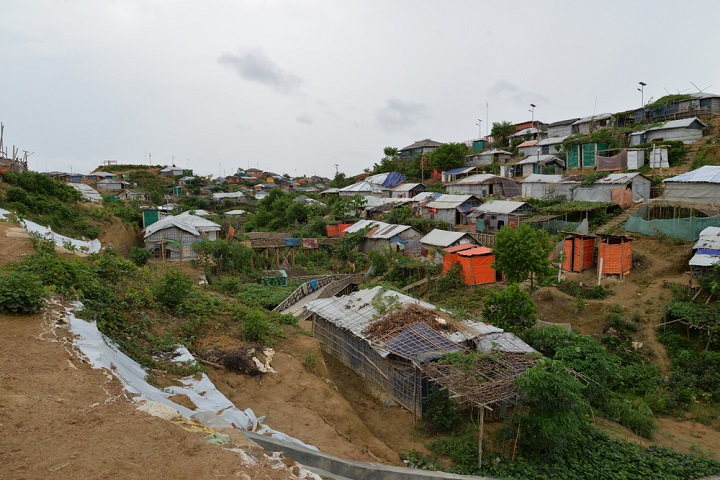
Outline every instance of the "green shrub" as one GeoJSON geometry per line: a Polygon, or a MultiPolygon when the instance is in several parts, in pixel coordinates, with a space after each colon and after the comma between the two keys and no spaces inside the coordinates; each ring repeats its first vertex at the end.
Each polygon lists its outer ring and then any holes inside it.
{"type": "Polygon", "coordinates": [[[460,424],[461,416],[461,411],[457,402],[448,396],[447,392],[441,390],[433,387],[427,401],[427,408],[424,418],[426,431],[433,434],[442,433],[450,433],[456,431],[460,424]]]}
{"type": "Polygon", "coordinates": [[[638,435],[651,439],[653,432],[657,426],[653,418],[653,413],[649,406],[641,399],[637,398],[632,400],[627,398],[612,398],[605,402],[602,409],[609,419],[614,421],[628,428],[638,435]]]}
{"type": "Polygon", "coordinates": [[[39,312],[45,305],[45,301],[46,293],[41,281],[37,276],[28,272],[16,271],[0,278],[0,311],[4,312],[29,314],[39,312]]]}
{"type": "Polygon", "coordinates": [[[193,285],[191,279],[174,269],[173,271],[163,276],[155,287],[155,297],[157,302],[166,307],[173,309],[179,306],[185,301],[188,294],[191,290],[193,285]]]}
{"type": "Polygon", "coordinates": [[[523,290],[516,284],[512,283],[502,290],[498,292],[490,291],[486,298],[482,313],[484,320],[494,325],[507,331],[518,333],[522,332],[534,326],[537,320],[537,307],[531,298],[529,293],[523,290]]]}
{"type": "Polygon", "coordinates": [[[277,324],[272,321],[272,317],[268,312],[260,308],[240,306],[235,309],[233,318],[239,322],[241,331],[244,339],[249,342],[253,342],[268,345],[273,343],[275,339],[283,336],[283,331],[277,324]]]}
{"type": "Polygon", "coordinates": [[[465,284],[463,278],[463,273],[462,266],[458,263],[454,263],[446,273],[438,278],[435,284],[436,291],[440,293],[444,293],[464,288],[465,284]]]}
{"type": "Polygon", "coordinates": [[[148,263],[148,262],[152,256],[151,252],[144,248],[132,247],[130,254],[130,260],[138,266],[142,266],[148,263]]]}

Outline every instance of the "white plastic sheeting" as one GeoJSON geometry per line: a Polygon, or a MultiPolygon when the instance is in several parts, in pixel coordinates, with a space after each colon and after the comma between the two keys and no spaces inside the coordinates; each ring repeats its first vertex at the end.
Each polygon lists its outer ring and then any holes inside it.
{"type": "MultiPolygon", "coordinates": [[[[30,233],[38,233],[41,237],[52,240],[55,245],[63,247],[68,245],[72,245],[76,249],[85,253],[98,253],[101,248],[101,244],[99,240],[92,240],[88,241],[78,240],[55,233],[52,229],[27,220],[19,220],[19,224],[30,233]]],[[[0,208],[0,217],[5,218],[9,218],[10,212],[0,208]]]]}
{"type": "MultiPolygon", "coordinates": [[[[268,435],[274,438],[294,443],[314,450],[318,449],[283,433],[276,431],[261,423],[264,417],[258,418],[251,409],[240,410],[218,390],[205,374],[200,374],[200,381],[193,377],[187,377],[181,380],[182,386],[171,386],[161,390],[147,383],[145,379],[147,372],[137,363],[119,350],[116,344],[99,332],[96,324],[77,318],[71,309],[66,309],[71,330],[76,336],[75,342],[94,368],[104,368],[112,372],[122,383],[126,391],[135,396],[136,401],[156,402],[170,407],[178,411],[185,417],[189,418],[198,413],[210,412],[240,429],[253,430],[260,434],[268,435]],[[195,411],[169,400],[173,395],[185,395],[198,407],[195,411]]],[[[176,351],[175,362],[187,362],[196,360],[185,347],[179,347],[176,351]]]]}

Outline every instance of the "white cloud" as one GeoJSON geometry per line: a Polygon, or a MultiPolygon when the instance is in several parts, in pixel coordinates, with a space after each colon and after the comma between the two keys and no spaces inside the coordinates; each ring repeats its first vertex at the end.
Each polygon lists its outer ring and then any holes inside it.
{"type": "Polygon", "coordinates": [[[298,76],[284,70],[267,57],[260,49],[253,51],[241,51],[236,54],[224,53],[217,59],[218,63],[232,68],[240,77],[246,80],[264,85],[282,94],[289,94],[298,93],[304,81],[298,76]]]}

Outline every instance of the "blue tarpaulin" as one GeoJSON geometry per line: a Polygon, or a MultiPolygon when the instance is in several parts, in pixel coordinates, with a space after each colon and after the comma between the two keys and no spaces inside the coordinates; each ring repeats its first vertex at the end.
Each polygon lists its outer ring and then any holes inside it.
{"type": "Polygon", "coordinates": [[[388,188],[394,188],[401,184],[405,180],[406,176],[397,172],[389,172],[385,180],[382,185],[383,187],[388,188]]]}
{"type": "Polygon", "coordinates": [[[283,240],[286,246],[293,247],[297,247],[301,245],[302,241],[302,239],[298,238],[283,238],[283,240]]]}

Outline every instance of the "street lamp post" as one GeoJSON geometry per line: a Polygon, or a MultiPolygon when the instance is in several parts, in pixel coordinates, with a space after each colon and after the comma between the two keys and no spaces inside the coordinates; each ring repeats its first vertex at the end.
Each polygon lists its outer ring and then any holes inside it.
{"type": "Polygon", "coordinates": [[[536,106],[535,104],[530,104],[531,108],[532,109],[528,111],[531,111],[531,127],[534,128],[535,128],[534,119],[534,110],[536,106]]]}
{"type": "Polygon", "coordinates": [[[479,121],[475,124],[479,126],[479,139],[482,139],[482,126],[481,128],[482,120],[480,119],[476,119],[479,121]]]}
{"type": "Polygon", "coordinates": [[[648,85],[647,84],[641,81],[642,82],[638,82],[640,86],[637,90],[641,92],[641,107],[644,107],[644,86],[648,85]]]}

